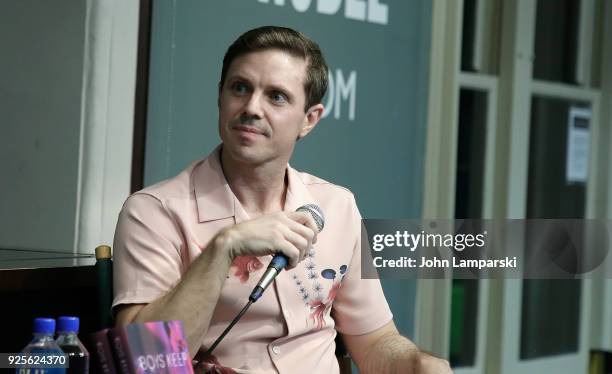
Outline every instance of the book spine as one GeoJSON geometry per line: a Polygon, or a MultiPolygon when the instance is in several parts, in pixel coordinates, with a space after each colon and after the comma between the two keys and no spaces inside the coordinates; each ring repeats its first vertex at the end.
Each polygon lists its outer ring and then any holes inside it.
{"type": "Polygon", "coordinates": [[[131,354],[127,334],[125,327],[119,326],[109,330],[108,334],[115,356],[115,363],[117,368],[117,372],[123,374],[136,374],[136,370],[132,361],[131,360],[132,355],[131,354]]]}
{"type": "Polygon", "coordinates": [[[91,335],[92,342],[95,349],[95,356],[94,360],[100,373],[105,374],[116,374],[117,372],[114,364],[113,351],[111,346],[109,342],[108,333],[109,329],[105,329],[91,335]]]}

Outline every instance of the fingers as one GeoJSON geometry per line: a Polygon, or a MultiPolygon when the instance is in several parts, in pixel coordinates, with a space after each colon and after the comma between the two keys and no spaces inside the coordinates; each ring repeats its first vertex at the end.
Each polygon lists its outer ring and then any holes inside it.
{"type": "Polygon", "coordinates": [[[297,264],[301,261],[301,257],[300,252],[293,244],[286,240],[281,240],[276,243],[276,253],[281,253],[287,258],[288,262],[287,269],[291,269],[297,266],[297,264]]]}
{"type": "Polygon", "coordinates": [[[278,239],[284,240],[290,244],[291,248],[295,250],[297,254],[295,265],[304,259],[312,246],[312,237],[313,235],[312,230],[288,219],[286,223],[279,223],[277,229],[281,235],[278,239]]]}
{"type": "Polygon", "coordinates": [[[290,212],[286,214],[288,218],[299,224],[293,230],[303,235],[309,235],[311,243],[316,243],[317,237],[319,231],[317,226],[311,214],[304,212],[290,212]],[[302,230],[304,229],[310,229],[312,233],[302,230]]]}
{"type": "Polygon", "coordinates": [[[312,248],[313,243],[315,243],[317,239],[317,232],[311,228],[315,224],[310,216],[307,212],[305,217],[303,213],[298,212],[297,215],[288,216],[288,227],[294,234],[288,234],[287,237],[300,251],[300,262],[304,260],[312,248]],[[296,218],[298,220],[293,220],[292,218],[296,218]]]}
{"type": "Polygon", "coordinates": [[[269,254],[280,253],[284,254],[288,260],[288,268],[293,268],[307,256],[313,244],[316,240],[316,225],[310,214],[303,212],[278,212],[273,214],[262,216],[233,226],[229,231],[234,232],[232,250],[233,256],[253,255],[258,256],[269,254]]]}

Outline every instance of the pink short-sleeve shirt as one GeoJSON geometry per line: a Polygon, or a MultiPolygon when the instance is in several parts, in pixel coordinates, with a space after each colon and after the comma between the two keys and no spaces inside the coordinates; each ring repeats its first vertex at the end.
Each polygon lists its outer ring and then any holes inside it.
{"type": "MultiPolygon", "coordinates": [[[[248,311],[214,351],[216,363],[240,373],[339,373],[338,364],[334,354],[336,330],[348,335],[358,335],[374,331],[390,321],[392,316],[378,280],[361,280],[360,241],[361,218],[350,191],[305,173],[301,173],[287,166],[288,188],[284,210],[293,211],[305,204],[316,203],[325,214],[325,227],[305,260],[292,270],[281,272],[274,283],[248,311]]],[[[175,177],[135,193],[127,199],[120,214],[114,241],[114,305],[151,302],[165,294],[178,283],[190,264],[220,229],[250,219],[228,185],[221,168],[218,148],[210,156],[192,165],[175,177]]],[[[207,334],[202,344],[201,353],[210,346],[248,301],[248,296],[268,265],[271,256],[259,257],[240,257],[234,260],[226,279],[207,334]]]]}

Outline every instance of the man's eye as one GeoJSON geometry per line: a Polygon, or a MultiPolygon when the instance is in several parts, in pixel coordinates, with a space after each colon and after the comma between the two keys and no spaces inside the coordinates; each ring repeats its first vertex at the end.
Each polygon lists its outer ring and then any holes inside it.
{"type": "Polygon", "coordinates": [[[287,100],[286,95],[280,92],[273,92],[271,95],[271,99],[276,103],[283,103],[287,102],[287,100]]]}
{"type": "Polygon", "coordinates": [[[237,92],[235,93],[241,94],[247,92],[247,85],[241,82],[234,82],[231,87],[232,91],[237,92]]]}

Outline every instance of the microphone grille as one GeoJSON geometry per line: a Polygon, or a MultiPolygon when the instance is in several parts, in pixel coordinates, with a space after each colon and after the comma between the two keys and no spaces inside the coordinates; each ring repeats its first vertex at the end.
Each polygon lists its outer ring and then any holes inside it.
{"type": "Polygon", "coordinates": [[[318,232],[321,232],[324,227],[325,218],[321,209],[315,204],[307,204],[298,208],[296,211],[301,212],[308,212],[312,217],[315,222],[316,226],[317,226],[318,232]]]}

